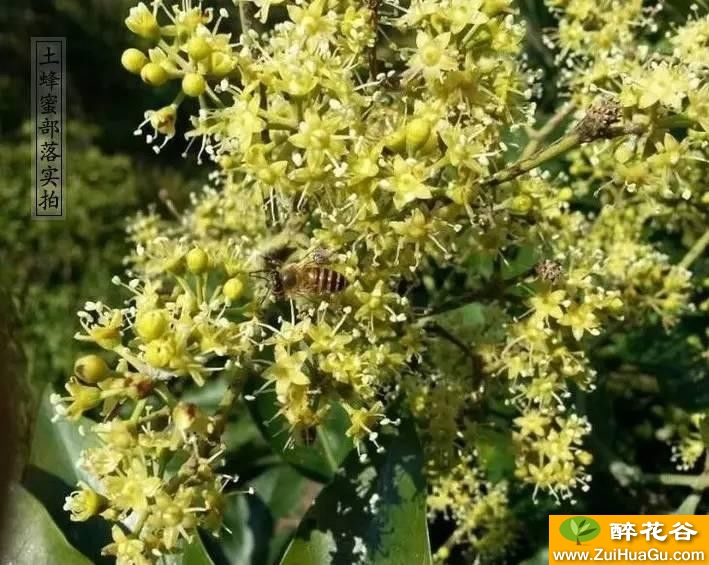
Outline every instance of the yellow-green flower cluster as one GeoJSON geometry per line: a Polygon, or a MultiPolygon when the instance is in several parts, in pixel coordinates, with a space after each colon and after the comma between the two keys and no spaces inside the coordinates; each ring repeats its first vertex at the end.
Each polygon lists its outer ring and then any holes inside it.
{"type": "Polygon", "coordinates": [[[525,68],[522,52],[524,29],[510,0],[422,0],[365,4],[348,0],[256,1],[257,19],[241,17],[239,37],[224,32],[229,15],[184,2],[169,8],[160,1],[132,8],[126,26],[152,46],[146,53],[132,48],[124,52],[123,65],[153,87],[181,81],[173,102],[144,116],[153,129],[146,139],[157,148],[176,135],[178,112],[189,117],[187,152],[214,164],[209,184],[173,222],[150,211],[135,218],[128,233],[135,247],[124,286],[130,300],[121,309],[90,301],[81,313],[78,338],[105,351],[79,360],[64,396],[56,399],[58,413],[74,421],[87,414],[104,420],[91,426],[103,446],[87,451],[81,461],[96,483],[82,485],[66,504],[78,520],[98,513],[115,522],[114,542],[105,549],[124,563],[143,563],[174,550],[198,528],[219,529],[221,492],[227,478],[218,475],[224,417],[240,407],[245,380],[258,377],[272,391],[293,443],[319,424],[335,402],[343,406],[350,420],[347,432],[363,459],[375,447],[380,426],[396,425],[395,406],[407,406],[417,419],[431,485],[430,509],[455,519],[455,534],[437,557],[462,544],[484,553],[499,552],[513,537],[506,484],[487,481],[475,451],[476,434],[490,404],[507,405],[506,432],[515,448],[516,479],[561,501],[588,487],[591,456],[582,446],[591,426],[571,403],[571,388],[592,392],[596,373],[586,352],[596,337],[627,319],[637,324],[655,315],[668,327],[689,308],[690,272],[649,243],[643,228],[649,224],[680,232],[687,247],[699,239],[707,206],[704,190],[706,143],[706,67],[686,37],[706,31],[698,18],[670,35],[671,54],[619,47],[648,26],[640,1],[602,10],[589,1],[550,2],[562,19],[558,41],[563,57],[571,56],[564,82],[583,119],[559,144],[507,168],[505,138],[533,121],[532,73],[525,68]],[[208,414],[179,399],[182,384],[200,385],[219,376],[231,384],[216,413],[208,414]],[[564,174],[526,173],[559,148],[574,149],[564,174]],[[576,198],[596,199],[593,214],[571,205],[576,198]],[[332,293],[333,276],[349,283],[332,293]],[[167,461],[183,457],[177,472],[167,461]]]}
{"type": "Polygon", "coordinates": [[[671,408],[666,415],[666,423],[656,434],[658,438],[670,444],[672,449],[672,460],[679,470],[687,471],[695,467],[705,453],[708,432],[705,412],[689,413],[677,408],[671,408]]]}

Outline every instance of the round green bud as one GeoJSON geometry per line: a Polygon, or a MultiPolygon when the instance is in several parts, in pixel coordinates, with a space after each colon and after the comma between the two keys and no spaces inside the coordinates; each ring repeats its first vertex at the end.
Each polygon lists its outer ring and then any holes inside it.
{"type": "Polygon", "coordinates": [[[492,17],[497,15],[503,11],[509,8],[509,2],[506,0],[484,0],[482,10],[486,15],[492,17]]]}
{"type": "Polygon", "coordinates": [[[145,360],[151,365],[155,367],[168,367],[174,355],[174,349],[171,343],[163,339],[159,339],[148,342],[145,351],[145,360]]]}
{"type": "Polygon", "coordinates": [[[198,97],[204,93],[206,89],[206,82],[202,75],[197,73],[187,73],[182,80],[182,89],[185,94],[191,97],[198,97]]]}
{"type": "Polygon", "coordinates": [[[133,48],[129,48],[124,51],[121,57],[121,64],[126,70],[134,74],[140,74],[142,69],[149,61],[148,57],[140,50],[133,48]]]}
{"type": "Polygon", "coordinates": [[[150,62],[143,66],[140,72],[141,77],[144,82],[152,86],[160,86],[167,82],[169,77],[167,72],[158,64],[150,62]]]}
{"type": "Polygon", "coordinates": [[[146,342],[154,340],[162,336],[168,327],[169,323],[168,318],[163,310],[153,310],[141,313],[136,317],[135,327],[136,333],[146,342]]]}
{"type": "Polygon", "coordinates": [[[624,303],[620,297],[613,297],[609,304],[609,309],[614,312],[618,312],[622,311],[624,307],[624,303]]]}
{"type": "Polygon", "coordinates": [[[512,214],[526,214],[532,208],[533,202],[530,196],[525,194],[521,194],[514,197],[509,204],[508,208],[512,214]]]}
{"type": "Polygon", "coordinates": [[[431,125],[428,120],[421,118],[412,119],[406,126],[405,133],[406,146],[409,151],[418,149],[426,144],[431,135],[431,125]]]}
{"type": "Polygon", "coordinates": [[[74,365],[74,372],[78,378],[86,383],[93,384],[100,382],[109,376],[111,372],[104,359],[97,355],[91,354],[77,359],[74,365]]]}
{"type": "Polygon", "coordinates": [[[558,196],[561,201],[569,201],[573,197],[573,193],[572,189],[568,187],[564,187],[558,192],[558,196]]]}
{"type": "Polygon", "coordinates": [[[237,299],[242,296],[245,286],[242,280],[238,277],[233,277],[228,280],[224,285],[223,290],[224,295],[228,300],[233,301],[237,299]]]}
{"type": "Polygon", "coordinates": [[[211,54],[212,48],[205,38],[197,36],[193,36],[188,42],[186,48],[187,53],[193,60],[198,61],[204,59],[211,54]]]}
{"type": "Polygon", "coordinates": [[[186,259],[187,267],[189,271],[195,274],[200,274],[206,271],[209,267],[209,258],[206,252],[200,248],[194,248],[188,252],[186,259]]]}

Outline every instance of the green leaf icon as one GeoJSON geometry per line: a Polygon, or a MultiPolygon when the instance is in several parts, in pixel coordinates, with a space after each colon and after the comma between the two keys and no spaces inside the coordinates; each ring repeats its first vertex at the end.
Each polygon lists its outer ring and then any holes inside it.
{"type": "Polygon", "coordinates": [[[571,519],[570,525],[571,529],[574,534],[574,535],[578,535],[579,531],[578,525],[572,520],[571,519]]]}

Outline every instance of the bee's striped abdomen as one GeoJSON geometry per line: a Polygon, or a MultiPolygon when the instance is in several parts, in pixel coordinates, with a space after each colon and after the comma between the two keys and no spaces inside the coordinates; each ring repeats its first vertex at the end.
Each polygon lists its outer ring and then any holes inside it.
{"type": "Polygon", "coordinates": [[[328,294],[340,292],[346,288],[349,284],[346,278],[340,273],[331,269],[320,267],[311,267],[307,274],[307,278],[310,282],[311,291],[317,294],[328,294]]]}
{"type": "Polygon", "coordinates": [[[345,289],[349,284],[346,278],[339,272],[328,269],[329,273],[329,283],[328,288],[329,292],[334,293],[339,292],[345,289]]]}

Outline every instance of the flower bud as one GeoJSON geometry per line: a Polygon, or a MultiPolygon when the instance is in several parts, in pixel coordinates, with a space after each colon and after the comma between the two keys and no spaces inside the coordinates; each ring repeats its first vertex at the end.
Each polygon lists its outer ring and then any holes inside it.
{"type": "Polygon", "coordinates": [[[206,252],[199,248],[194,248],[188,252],[186,259],[187,267],[189,271],[195,274],[200,274],[206,271],[209,267],[209,258],[206,252]]]}
{"type": "Polygon", "coordinates": [[[74,367],[74,372],[79,379],[88,384],[94,384],[100,382],[110,375],[111,371],[105,361],[98,355],[93,354],[84,356],[76,360],[74,367]]]}
{"type": "Polygon", "coordinates": [[[585,466],[589,465],[593,462],[593,458],[592,454],[586,451],[581,450],[577,454],[577,458],[580,463],[585,466]]]}
{"type": "Polygon", "coordinates": [[[410,152],[420,148],[426,144],[431,135],[431,125],[428,120],[421,118],[412,119],[406,126],[405,131],[406,150],[410,152]]]}
{"type": "Polygon", "coordinates": [[[497,15],[509,7],[509,2],[506,0],[483,0],[482,12],[488,16],[493,17],[497,15]]]}
{"type": "Polygon", "coordinates": [[[145,351],[145,360],[151,365],[155,367],[168,367],[175,354],[173,344],[164,339],[159,339],[148,342],[145,351]]]}
{"type": "Polygon", "coordinates": [[[532,206],[533,202],[530,196],[524,194],[520,194],[511,199],[508,208],[512,214],[518,214],[522,215],[528,213],[532,206]]]}
{"type": "Polygon", "coordinates": [[[149,61],[147,56],[140,50],[133,48],[129,48],[124,51],[121,57],[121,64],[125,69],[134,74],[140,74],[142,69],[149,61]]]}
{"type": "Polygon", "coordinates": [[[223,290],[224,295],[228,300],[233,301],[237,299],[242,296],[244,289],[244,284],[242,280],[238,277],[233,277],[228,280],[224,285],[223,290]]]}
{"type": "Polygon", "coordinates": [[[615,297],[610,301],[609,305],[609,309],[614,312],[619,312],[623,310],[624,304],[621,298],[617,297],[615,297]]]}
{"type": "Polygon", "coordinates": [[[205,38],[198,36],[193,36],[188,42],[186,48],[187,53],[193,60],[198,61],[206,58],[212,52],[212,48],[205,38]]]}
{"type": "Polygon", "coordinates": [[[559,200],[564,201],[564,202],[569,201],[573,197],[573,193],[572,189],[568,187],[563,187],[558,193],[559,200]]]}
{"type": "Polygon", "coordinates": [[[129,16],[125,19],[125,23],[129,30],[139,36],[150,39],[157,39],[160,35],[160,28],[155,17],[148,7],[142,2],[130,9],[129,16]]]}
{"type": "Polygon", "coordinates": [[[185,94],[191,97],[198,97],[204,93],[206,89],[206,82],[201,74],[197,73],[187,73],[182,80],[182,89],[185,94]]]}
{"type": "Polygon", "coordinates": [[[163,310],[154,310],[142,313],[137,316],[135,324],[135,329],[138,335],[147,342],[157,339],[164,334],[169,324],[167,316],[163,310]]]}
{"type": "Polygon", "coordinates": [[[144,82],[152,86],[160,86],[167,82],[169,77],[166,71],[158,64],[150,62],[145,65],[140,72],[141,77],[144,82]]]}

